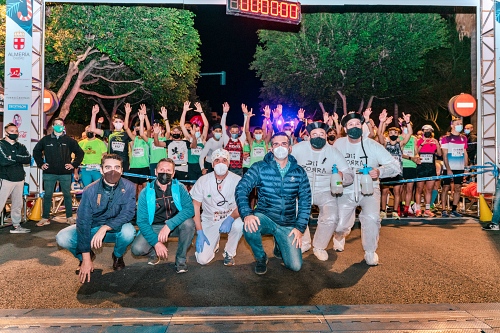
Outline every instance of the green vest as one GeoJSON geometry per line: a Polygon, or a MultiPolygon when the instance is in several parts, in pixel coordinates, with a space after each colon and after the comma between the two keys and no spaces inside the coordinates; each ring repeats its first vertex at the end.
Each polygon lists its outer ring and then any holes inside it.
{"type": "MultiPolygon", "coordinates": [[[[406,156],[414,157],[415,156],[415,152],[416,140],[413,134],[403,149],[403,155],[408,155],[406,156]]],[[[412,161],[407,159],[403,159],[403,168],[416,168],[417,164],[416,163],[412,161]]]]}
{"type": "Polygon", "coordinates": [[[130,164],[130,168],[142,168],[149,167],[149,144],[137,135],[132,146],[130,164]]]}
{"type": "Polygon", "coordinates": [[[197,164],[199,163],[199,159],[201,152],[203,149],[204,145],[202,142],[201,138],[197,140],[197,148],[190,148],[188,151],[188,164],[197,164]]]}
{"type": "Polygon", "coordinates": [[[259,144],[255,139],[253,142],[251,151],[250,156],[250,165],[253,165],[255,162],[262,161],[267,152],[266,145],[265,141],[263,139],[259,144]]]}
{"type": "MultiPolygon", "coordinates": [[[[150,158],[150,163],[152,164],[157,163],[162,159],[167,157],[166,147],[158,147],[154,145],[154,140],[153,138],[149,138],[148,142],[149,146],[150,158]]],[[[166,137],[162,137],[158,139],[160,140],[158,141],[166,141],[166,137]]]]}

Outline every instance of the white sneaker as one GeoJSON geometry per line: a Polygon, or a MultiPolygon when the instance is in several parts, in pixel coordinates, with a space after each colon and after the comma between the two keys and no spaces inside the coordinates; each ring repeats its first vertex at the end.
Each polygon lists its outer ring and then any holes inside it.
{"type": "Polygon", "coordinates": [[[381,211],[380,214],[380,219],[386,219],[387,217],[387,213],[385,211],[381,211]]]}
{"type": "Polygon", "coordinates": [[[304,253],[310,250],[311,249],[311,245],[309,244],[305,244],[307,245],[303,245],[301,249],[301,252],[304,253]]]}
{"type": "Polygon", "coordinates": [[[15,234],[26,233],[30,233],[31,230],[26,228],[21,227],[23,226],[17,226],[19,227],[15,227],[9,231],[11,232],[9,233],[15,234]]]}
{"type": "Polygon", "coordinates": [[[344,251],[345,241],[345,237],[341,237],[343,238],[340,240],[337,239],[335,235],[333,238],[333,249],[338,252],[342,252],[344,251]]]}
{"type": "Polygon", "coordinates": [[[374,252],[365,252],[364,258],[367,264],[371,266],[377,266],[379,261],[378,255],[374,252]]]}
{"type": "Polygon", "coordinates": [[[322,249],[320,249],[314,248],[313,251],[314,255],[316,256],[318,260],[323,261],[329,260],[328,259],[328,254],[326,250],[322,249]]]}

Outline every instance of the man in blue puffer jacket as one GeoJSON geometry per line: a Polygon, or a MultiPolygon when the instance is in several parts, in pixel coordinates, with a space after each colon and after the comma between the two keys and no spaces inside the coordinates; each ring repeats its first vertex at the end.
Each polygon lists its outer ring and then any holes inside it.
{"type": "Polygon", "coordinates": [[[173,179],[175,172],[175,163],[172,159],[164,158],[158,162],[155,172],[157,177],[155,181],[147,185],[140,193],[137,208],[137,222],[140,232],[132,244],[131,250],[134,255],[141,256],[149,255],[148,265],[157,265],[161,258],[167,259],[167,252],[166,243],[169,235],[177,235],[179,239],[175,263],[177,273],[187,273],[186,253],[193,240],[195,230],[194,215],[194,207],[190,196],[186,188],[177,179],[173,179]]]}
{"type": "Polygon", "coordinates": [[[285,267],[298,272],[302,264],[302,254],[301,249],[302,237],[308,223],[311,209],[311,191],[309,181],[306,173],[293,156],[289,155],[291,151],[288,136],[283,131],[273,135],[271,139],[272,151],[265,156],[264,160],[253,164],[236,187],[236,201],[240,215],[244,221],[244,235],[247,242],[251,247],[256,260],[255,273],[261,276],[267,272],[267,257],[262,244],[262,234],[272,234],[280,250],[285,267]],[[253,210],[249,204],[249,194],[255,186],[258,193],[257,206],[253,210]]]}

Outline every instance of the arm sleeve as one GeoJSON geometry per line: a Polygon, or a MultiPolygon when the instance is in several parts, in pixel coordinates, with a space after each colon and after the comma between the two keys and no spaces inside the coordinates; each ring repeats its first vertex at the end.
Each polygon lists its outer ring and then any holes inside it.
{"type": "Polygon", "coordinates": [[[226,123],[227,113],[223,113],[222,117],[221,118],[222,134],[223,146],[226,146],[229,141],[229,135],[228,137],[227,132],[226,123]]]}
{"type": "Polygon", "coordinates": [[[16,164],[16,161],[12,159],[12,157],[9,158],[4,149],[4,148],[3,144],[0,144],[0,166],[8,166],[16,164]]]}
{"type": "Polygon", "coordinates": [[[166,221],[166,225],[172,230],[181,224],[188,219],[192,218],[194,215],[194,207],[190,196],[187,190],[184,185],[180,185],[180,190],[182,210],[177,213],[177,214],[170,219],[166,221]]]}
{"type": "MultiPolygon", "coordinates": [[[[134,217],[136,208],[135,204],[136,200],[135,189],[133,185],[125,186],[125,192],[121,195],[126,196],[123,200],[126,204],[123,207],[118,216],[108,221],[109,222],[105,224],[110,227],[114,230],[119,230],[123,224],[130,222],[134,217]]],[[[119,196],[115,194],[114,198],[119,200],[119,196]]],[[[115,204],[115,202],[111,202],[110,205],[115,204]]]]}
{"type": "Polygon", "coordinates": [[[76,168],[79,167],[79,166],[83,160],[84,154],[84,152],[80,146],[79,146],[77,141],[72,139],[71,140],[71,150],[75,155],[75,157],[72,163],[71,163],[75,169],[76,168]]]}
{"type": "Polygon", "coordinates": [[[257,186],[260,181],[258,163],[252,165],[239,182],[236,188],[235,193],[235,197],[240,216],[243,220],[247,215],[253,215],[254,211],[251,209],[249,201],[249,195],[253,188],[257,186]]]}
{"type": "Polygon", "coordinates": [[[15,157],[14,158],[16,162],[24,164],[30,164],[31,162],[31,156],[28,151],[25,145],[21,144],[20,143],[20,147],[15,157]]]}
{"type": "Polygon", "coordinates": [[[311,195],[311,191],[310,184],[306,172],[302,169],[303,174],[298,195],[298,206],[297,219],[295,227],[301,232],[304,233],[308,224],[310,216],[311,206],[311,202],[312,198],[311,195]]]}
{"type": "Polygon", "coordinates": [[[79,207],[78,207],[76,223],[77,235],[77,243],[76,254],[90,252],[91,248],[91,238],[92,216],[92,210],[90,202],[90,197],[89,190],[83,190],[82,196],[79,207]]]}
{"type": "Polygon", "coordinates": [[[33,149],[33,156],[37,165],[38,169],[39,168],[44,164],[42,150],[43,152],[44,138],[42,138],[35,146],[33,149]]]}
{"type": "Polygon", "coordinates": [[[211,146],[212,140],[208,140],[201,152],[200,155],[199,159],[199,163],[200,169],[204,170],[204,162],[209,150],[211,146]]]}
{"type": "Polygon", "coordinates": [[[343,155],[342,155],[338,149],[334,148],[334,159],[336,163],[338,169],[343,175],[343,186],[345,187],[351,185],[354,181],[354,174],[353,170],[349,166],[343,155]]]}
{"type": "Polygon", "coordinates": [[[146,187],[140,193],[138,202],[137,207],[137,217],[136,222],[139,229],[141,233],[151,247],[158,243],[158,235],[154,231],[150,223],[149,224],[148,208],[146,196],[146,187]]]}

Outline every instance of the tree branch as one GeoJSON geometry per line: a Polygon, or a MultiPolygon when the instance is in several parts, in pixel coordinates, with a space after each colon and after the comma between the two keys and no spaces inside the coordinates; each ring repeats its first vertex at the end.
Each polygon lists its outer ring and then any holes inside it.
{"type": "Polygon", "coordinates": [[[143,81],[139,79],[133,80],[112,80],[100,75],[91,74],[91,76],[92,76],[96,78],[101,79],[108,82],[113,83],[121,84],[122,83],[134,83],[141,84],[145,83],[143,81]]]}
{"type": "Polygon", "coordinates": [[[135,93],[137,89],[135,89],[129,92],[124,94],[111,96],[103,95],[99,93],[82,89],[79,89],[79,93],[80,92],[84,94],[98,97],[104,99],[117,99],[129,96],[134,93],[135,93]]]}

